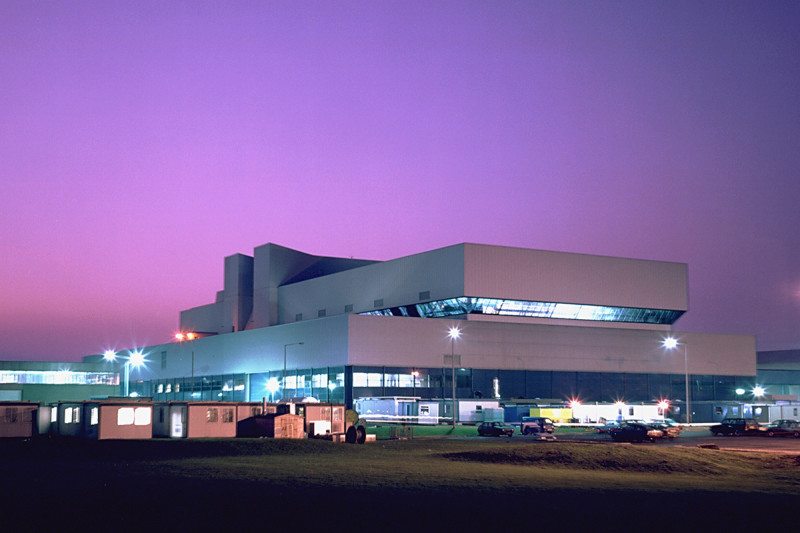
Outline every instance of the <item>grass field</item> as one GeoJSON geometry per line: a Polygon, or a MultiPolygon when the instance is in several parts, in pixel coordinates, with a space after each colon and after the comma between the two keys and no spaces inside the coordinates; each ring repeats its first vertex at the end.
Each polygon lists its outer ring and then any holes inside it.
{"type": "Polygon", "coordinates": [[[335,444],[324,441],[278,441],[262,439],[179,441],[20,441],[0,443],[0,531],[63,531],[67,524],[94,531],[197,529],[201,530],[266,531],[277,526],[316,529],[451,531],[495,530],[534,524],[568,528],[631,531],[676,529],[685,523],[686,531],[712,527],[738,531],[759,524],[759,531],[769,531],[776,519],[793,517],[800,498],[800,464],[795,456],[741,453],[693,448],[519,441],[504,439],[453,439],[420,438],[406,441],[382,441],[362,446],[335,444]]]}

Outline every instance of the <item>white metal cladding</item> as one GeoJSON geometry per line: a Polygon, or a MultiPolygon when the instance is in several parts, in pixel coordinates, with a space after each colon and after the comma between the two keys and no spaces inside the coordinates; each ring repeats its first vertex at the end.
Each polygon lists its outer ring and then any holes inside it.
{"type": "Polygon", "coordinates": [[[343,313],[345,305],[352,304],[356,313],[375,309],[375,301],[382,300],[382,307],[390,307],[418,302],[420,292],[428,291],[432,299],[450,298],[464,295],[464,245],[457,245],[362,267],[280,287],[278,293],[280,323],[293,322],[299,313],[305,318],[315,318],[320,309],[326,309],[328,316],[343,313]]]}
{"type": "MultiPolygon", "coordinates": [[[[462,355],[461,367],[472,368],[649,373],[684,374],[683,350],[666,350],[661,344],[667,332],[639,329],[562,326],[551,325],[368,316],[350,316],[348,364],[370,366],[443,367],[443,354],[450,354],[451,346],[447,334],[449,326],[458,325],[463,331],[455,346],[455,351],[462,355]]],[[[689,373],[721,375],[755,375],[755,340],[753,336],[686,333],[672,333],[688,346],[689,373]]]]}
{"type": "Polygon", "coordinates": [[[652,309],[687,310],[687,264],[622,258],[473,244],[466,244],[464,251],[464,274],[465,296],[549,302],[557,302],[652,309]]]}
{"type": "Polygon", "coordinates": [[[144,351],[148,362],[141,369],[131,369],[131,380],[148,380],[191,376],[192,364],[192,351],[194,354],[194,376],[243,373],[255,373],[283,368],[284,344],[291,344],[287,350],[287,368],[290,369],[346,365],[348,329],[347,315],[342,316],[211,336],[181,343],[172,343],[147,347],[144,351]],[[161,352],[166,352],[166,368],[161,367],[161,352]],[[303,345],[295,344],[303,341],[303,345]]]}

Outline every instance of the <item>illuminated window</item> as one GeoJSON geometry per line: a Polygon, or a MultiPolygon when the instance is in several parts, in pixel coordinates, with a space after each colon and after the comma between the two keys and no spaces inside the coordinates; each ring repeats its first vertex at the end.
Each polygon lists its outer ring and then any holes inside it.
{"type": "Polygon", "coordinates": [[[114,372],[89,372],[62,370],[56,371],[26,371],[2,370],[0,373],[0,384],[68,384],[79,385],[94,384],[119,385],[119,374],[114,372]]]}
{"type": "Polygon", "coordinates": [[[383,385],[383,373],[378,373],[354,372],[353,375],[353,387],[379,387],[383,385]]]}
{"type": "Polygon", "coordinates": [[[99,411],[98,407],[92,407],[90,413],[90,425],[98,425],[99,411]]]}
{"type": "Polygon", "coordinates": [[[176,383],[175,385],[175,389],[174,389],[176,393],[179,393],[180,391],[180,383],[176,383]]]}
{"type": "Polygon", "coordinates": [[[223,409],[223,413],[222,420],[223,423],[232,423],[234,420],[233,408],[227,408],[223,409]]]}
{"type": "Polygon", "coordinates": [[[134,408],[124,407],[118,410],[117,415],[117,425],[120,426],[133,425],[135,417],[134,408]]]}
{"type": "Polygon", "coordinates": [[[51,423],[53,423],[57,422],[58,409],[57,407],[53,407],[51,408],[50,419],[51,423]]]}
{"type": "MultiPolygon", "coordinates": [[[[579,320],[658,324],[673,324],[684,312],[677,310],[616,307],[570,303],[526,301],[491,298],[482,298],[460,297],[363,312],[362,315],[392,316],[407,316],[433,318],[471,314],[477,314],[579,320]]],[[[374,307],[382,307],[382,303],[374,307]]]]}
{"type": "Polygon", "coordinates": [[[168,383],[165,388],[165,393],[169,394],[170,393],[172,392],[172,385],[168,383]]]}
{"type": "Polygon", "coordinates": [[[419,411],[420,415],[424,415],[426,416],[430,414],[430,407],[426,405],[423,405],[419,407],[419,411]]]}
{"type": "Polygon", "coordinates": [[[72,419],[73,413],[72,408],[68,407],[64,409],[64,424],[68,424],[72,423],[72,419]]]}
{"type": "Polygon", "coordinates": [[[326,372],[322,374],[312,374],[312,388],[323,388],[327,387],[328,383],[328,376],[326,372]]]}
{"type": "Polygon", "coordinates": [[[216,408],[208,408],[207,411],[207,423],[217,423],[218,421],[218,409],[216,408]]]}
{"type": "Polygon", "coordinates": [[[134,411],[134,424],[140,426],[147,425],[151,424],[151,407],[137,407],[134,411]]]}
{"type": "Polygon", "coordinates": [[[157,393],[160,394],[164,392],[164,385],[162,384],[158,384],[157,387],[157,393]]]}

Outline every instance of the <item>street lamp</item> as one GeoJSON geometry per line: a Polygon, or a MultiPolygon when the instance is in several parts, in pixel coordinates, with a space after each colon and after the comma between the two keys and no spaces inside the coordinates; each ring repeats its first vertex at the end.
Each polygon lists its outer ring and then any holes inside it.
{"type": "MultiPolygon", "coordinates": [[[[199,337],[196,333],[192,332],[179,332],[175,334],[175,338],[181,347],[184,341],[188,341],[190,342],[195,340],[199,337]]],[[[190,399],[194,399],[195,381],[195,356],[194,349],[192,346],[191,355],[191,376],[190,399]]],[[[182,360],[182,353],[181,358],[182,360]]]]}
{"type": "Polygon", "coordinates": [[[452,413],[452,425],[454,432],[456,425],[456,382],[454,344],[456,340],[460,338],[461,330],[456,326],[449,327],[448,335],[451,341],[451,376],[453,412],[452,413]]]}
{"type": "Polygon", "coordinates": [[[285,400],[285,383],[287,368],[287,347],[295,345],[302,345],[305,343],[301,341],[302,342],[297,342],[284,344],[284,350],[283,371],[281,384],[281,388],[282,400],[285,400]]]}
{"type": "Polygon", "coordinates": [[[123,366],[124,374],[124,396],[126,397],[130,396],[129,386],[130,376],[130,368],[133,367],[138,369],[146,363],[146,359],[144,353],[139,349],[129,352],[128,356],[120,356],[113,350],[110,349],[103,352],[103,359],[108,362],[115,362],[119,356],[126,361],[123,366]]]}
{"type": "Polygon", "coordinates": [[[663,340],[663,345],[667,350],[672,350],[681,345],[683,346],[684,357],[685,383],[686,407],[687,411],[686,416],[686,423],[690,425],[692,416],[689,381],[688,358],[688,347],[687,343],[679,343],[677,339],[673,337],[668,337],[663,340]]]}
{"type": "Polygon", "coordinates": [[[659,410],[661,410],[662,416],[662,418],[666,419],[667,417],[667,412],[669,408],[670,403],[669,400],[663,399],[659,401],[657,405],[659,410]]]}

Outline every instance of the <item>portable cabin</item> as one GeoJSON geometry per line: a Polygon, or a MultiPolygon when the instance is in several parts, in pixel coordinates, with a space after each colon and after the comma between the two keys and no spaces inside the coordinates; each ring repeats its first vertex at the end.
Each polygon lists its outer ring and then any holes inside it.
{"type": "Polygon", "coordinates": [[[259,415],[264,414],[264,404],[260,402],[241,402],[236,404],[236,419],[237,423],[248,418],[259,415]]]}
{"type": "Polygon", "coordinates": [[[75,437],[83,435],[83,419],[84,405],[82,401],[61,401],[51,406],[51,433],[61,436],[75,437]]]}
{"type": "Polygon", "coordinates": [[[295,414],[302,416],[305,421],[305,432],[310,436],[333,434],[342,434],[346,431],[345,424],[345,406],[342,404],[318,403],[305,403],[301,404],[295,404],[295,414]]]}
{"type": "Polygon", "coordinates": [[[37,419],[38,404],[30,402],[18,402],[10,401],[8,402],[0,402],[0,438],[28,438],[38,434],[37,419]]]}
{"type": "Polygon", "coordinates": [[[166,402],[156,404],[153,434],[157,437],[186,438],[215,438],[236,437],[237,417],[237,403],[233,402],[166,402]]]}
{"type": "Polygon", "coordinates": [[[83,429],[81,435],[87,438],[102,440],[113,439],[151,439],[153,434],[153,404],[148,400],[118,399],[111,400],[97,400],[83,402],[83,429]]]}
{"type": "Polygon", "coordinates": [[[280,439],[301,439],[305,438],[305,422],[303,416],[287,413],[267,413],[269,414],[257,415],[246,418],[239,422],[238,427],[238,435],[241,437],[264,437],[280,439]]]}

